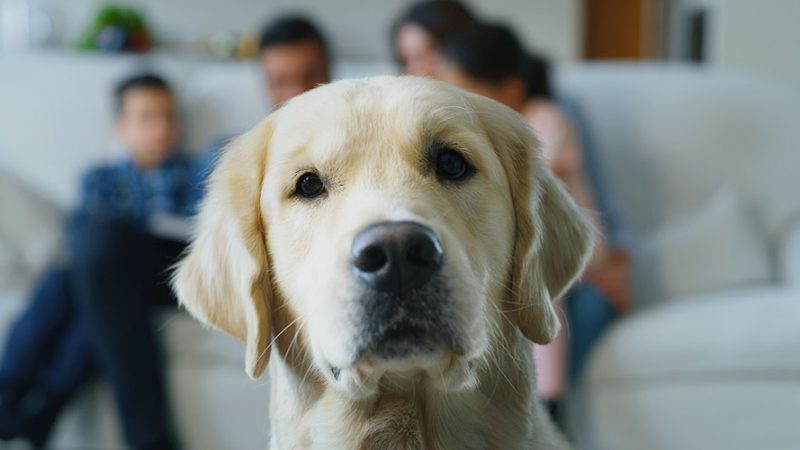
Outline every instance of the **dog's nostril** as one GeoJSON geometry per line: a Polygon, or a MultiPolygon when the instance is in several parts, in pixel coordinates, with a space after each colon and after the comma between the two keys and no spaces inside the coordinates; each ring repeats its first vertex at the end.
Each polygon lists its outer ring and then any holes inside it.
{"type": "Polygon", "coordinates": [[[439,247],[438,242],[428,238],[428,236],[424,235],[412,240],[408,245],[406,253],[406,257],[410,263],[419,266],[430,266],[435,267],[441,265],[442,259],[442,251],[439,247]]]}
{"type": "Polygon", "coordinates": [[[358,252],[355,256],[353,263],[356,268],[361,271],[367,273],[377,272],[387,264],[388,258],[385,249],[378,245],[370,245],[358,252]]]}

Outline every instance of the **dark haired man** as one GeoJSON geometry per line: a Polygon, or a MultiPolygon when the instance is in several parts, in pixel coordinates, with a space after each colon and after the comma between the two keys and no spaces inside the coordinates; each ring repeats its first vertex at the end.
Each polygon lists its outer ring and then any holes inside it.
{"type": "MultiPolygon", "coordinates": [[[[319,28],[308,18],[293,15],[280,17],[266,25],[261,34],[259,46],[259,60],[264,80],[268,103],[273,107],[277,108],[292,98],[319,85],[330,82],[331,78],[330,72],[331,56],[328,44],[319,28]]],[[[197,163],[198,184],[202,185],[202,179],[210,174],[222,147],[230,140],[230,136],[215,139],[206,146],[197,163]]]]}
{"type": "Polygon", "coordinates": [[[260,62],[265,78],[267,95],[274,106],[278,106],[299,94],[330,81],[330,56],[327,42],[318,28],[308,19],[298,16],[286,16],[268,24],[262,32],[260,40],[260,62]]]}

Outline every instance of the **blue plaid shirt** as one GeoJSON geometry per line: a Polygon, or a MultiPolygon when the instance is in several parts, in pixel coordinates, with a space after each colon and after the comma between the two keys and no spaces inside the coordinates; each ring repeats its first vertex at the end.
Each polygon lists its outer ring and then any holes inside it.
{"type": "Polygon", "coordinates": [[[91,169],[83,178],[81,186],[81,197],[76,214],[82,216],[129,220],[146,229],[149,222],[154,216],[161,214],[187,217],[195,214],[198,197],[197,192],[200,177],[197,173],[197,164],[181,156],[174,156],[158,167],[143,170],[136,167],[131,159],[116,163],[104,165],[91,169]]]}

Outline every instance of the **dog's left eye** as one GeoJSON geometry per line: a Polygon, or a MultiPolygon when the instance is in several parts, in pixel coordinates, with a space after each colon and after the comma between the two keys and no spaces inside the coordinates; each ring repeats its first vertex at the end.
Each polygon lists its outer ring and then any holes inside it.
{"type": "Polygon", "coordinates": [[[445,149],[438,153],[436,160],[436,170],[437,176],[441,179],[456,181],[464,180],[472,174],[475,170],[459,152],[449,149],[445,149]]]}
{"type": "Polygon", "coordinates": [[[297,182],[295,188],[295,194],[307,198],[314,198],[319,196],[325,192],[325,186],[318,174],[311,172],[307,172],[300,177],[297,182]]]}

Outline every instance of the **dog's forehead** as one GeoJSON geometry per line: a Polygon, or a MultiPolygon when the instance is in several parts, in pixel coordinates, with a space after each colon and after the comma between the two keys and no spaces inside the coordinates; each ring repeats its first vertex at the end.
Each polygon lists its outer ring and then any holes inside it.
{"type": "Polygon", "coordinates": [[[394,142],[421,137],[435,135],[445,128],[454,132],[475,131],[480,128],[475,122],[476,118],[474,108],[463,91],[445,83],[419,77],[376,77],[367,79],[345,80],[322,86],[297,97],[288,103],[281,109],[273,137],[273,145],[288,150],[295,148],[343,148],[351,146],[359,140],[373,143],[385,140],[394,142]]]}

